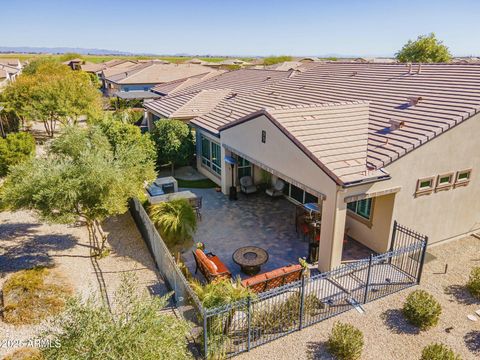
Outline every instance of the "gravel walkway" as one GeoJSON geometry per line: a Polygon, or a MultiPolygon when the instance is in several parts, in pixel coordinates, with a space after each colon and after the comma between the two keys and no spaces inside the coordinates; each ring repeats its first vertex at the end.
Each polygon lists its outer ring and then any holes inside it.
{"type": "Polygon", "coordinates": [[[356,326],[364,333],[365,345],[362,360],[404,360],[419,359],[423,347],[433,342],[442,342],[450,346],[466,360],[480,359],[480,321],[474,322],[467,319],[467,314],[472,314],[480,308],[480,301],[473,300],[462,286],[467,281],[470,270],[473,266],[480,266],[480,240],[472,236],[456,241],[430,248],[428,252],[437,258],[425,264],[422,284],[418,287],[412,288],[365,305],[366,314],[362,315],[353,310],[277,340],[235,358],[253,360],[284,359],[288,360],[299,359],[333,359],[325,350],[325,342],[334,322],[339,321],[350,323],[356,326]],[[403,320],[400,310],[407,295],[415,289],[423,289],[434,295],[442,305],[443,312],[438,326],[420,334],[403,320]],[[448,264],[448,273],[444,274],[445,264],[448,264]]]}
{"type": "MultiPolygon", "coordinates": [[[[68,279],[77,293],[84,298],[93,292],[98,294],[99,286],[97,275],[92,264],[88,239],[88,233],[85,227],[78,227],[62,225],[48,225],[40,223],[27,211],[14,212],[0,212],[0,288],[10,273],[23,269],[31,268],[38,265],[55,265],[68,279]]],[[[109,219],[104,225],[104,230],[109,234],[108,241],[112,249],[111,255],[97,261],[101,271],[101,276],[104,280],[107,293],[110,299],[118,286],[123,272],[136,272],[142,289],[146,287],[151,293],[163,294],[167,292],[162,280],[157,271],[153,261],[129,213],[109,219]]],[[[27,339],[33,336],[41,326],[14,326],[4,323],[0,318],[0,344],[7,339],[27,339]]],[[[1,345],[0,348],[0,357],[13,350],[1,345]]]]}

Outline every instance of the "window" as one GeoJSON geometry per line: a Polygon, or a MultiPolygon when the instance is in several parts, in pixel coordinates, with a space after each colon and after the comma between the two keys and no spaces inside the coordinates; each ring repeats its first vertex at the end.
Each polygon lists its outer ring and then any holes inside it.
{"type": "Polygon", "coordinates": [[[437,178],[436,191],[442,190],[446,190],[450,189],[453,184],[454,174],[452,173],[446,173],[448,174],[443,174],[438,176],[437,178]]]}
{"type": "Polygon", "coordinates": [[[467,170],[462,170],[457,172],[455,182],[455,186],[459,186],[466,185],[469,183],[471,176],[471,169],[465,169],[467,170]]]}
{"type": "Polygon", "coordinates": [[[372,198],[368,198],[368,199],[359,200],[357,201],[351,202],[347,204],[347,209],[353,213],[365,219],[369,220],[371,219],[372,209],[372,198]]]}
{"type": "Polygon", "coordinates": [[[289,183],[282,179],[285,183],[286,184],[283,193],[289,198],[295,201],[296,202],[304,204],[307,203],[318,203],[318,197],[315,196],[294,185],[289,183]]]}
{"type": "Polygon", "coordinates": [[[239,179],[245,176],[252,176],[252,167],[251,163],[247,160],[239,156],[237,156],[237,160],[238,164],[237,166],[238,172],[238,177],[239,179]]]}
{"type": "Polygon", "coordinates": [[[422,195],[429,194],[433,191],[435,178],[433,177],[429,177],[427,178],[422,178],[417,181],[416,195],[422,195]]]}
{"type": "Polygon", "coordinates": [[[204,166],[210,169],[214,172],[219,175],[221,174],[221,149],[220,145],[201,135],[201,161],[204,166]]]}

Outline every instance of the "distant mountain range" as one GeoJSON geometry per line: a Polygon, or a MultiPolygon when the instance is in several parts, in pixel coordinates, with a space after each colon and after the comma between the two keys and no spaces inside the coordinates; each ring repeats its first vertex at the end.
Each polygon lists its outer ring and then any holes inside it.
{"type": "MultiPolygon", "coordinates": [[[[129,52],[114,50],[87,48],[58,47],[10,47],[0,46],[0,53],[28,53],[51,54],[76,53],[86,55],[90,54],[91,55],[140,55],[129,52]]],[[[146,54],[140,54],[143,55],[148,55],[146,54]]]]}

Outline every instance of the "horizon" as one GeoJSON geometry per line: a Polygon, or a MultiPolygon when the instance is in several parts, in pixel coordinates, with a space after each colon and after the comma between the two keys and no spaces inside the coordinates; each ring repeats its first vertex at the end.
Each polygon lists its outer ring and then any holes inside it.
{"type": "Polygon", "coordinates": [[[476,26],[476,15],[480,10],[480,4],[472,0],[446,1],[393,1],[388,3],[372,0],[367,3],[351,0],[334,3],[323,1],[300,0],[294,5],[283,0],[274,2],[270,0],[259,3],[247,0],[240,5],[232,2],[213,0],[206,5],[187,0],[181,4],[148,0],[138,1],[135,5],[140,16],[132,19],[131,12],[124,10],[133,5],[123,0],[117,1],[114,8],[109,7],[107,12],[100,11],[107,2],[87,0],[82,8],[72,10],[71,6],[58,0],[52,0],[40,3],[30,0],[25,0],[23,8],[29,8],[29,13],[23,12],[12,3],[4,4],[2,10],[4,14],[0,27],[1,32],[11,34],[7,39],[3,39],[0,47],[76,48],[104,50],[129,53],[136,55],[163,55],[264,57],[274,55],[335,57],[392,57],[407,41],[432,32],[448,47],[455,57],[480,55],[480,44],[470,40],[480,34],[476,26]],[[23,31],[28,26],[30,32],[23,31]]]}

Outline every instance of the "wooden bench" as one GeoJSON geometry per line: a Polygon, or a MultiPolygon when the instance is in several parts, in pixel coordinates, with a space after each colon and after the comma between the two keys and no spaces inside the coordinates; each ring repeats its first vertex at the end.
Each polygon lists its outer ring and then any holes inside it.
{"type": "Polygon", "coordinates": [[[253,291],[257,293],[265,292],[269,290],[301,279],[303,268],[301,265],[297,264],[298,265],[293,265],[287,266],[267,272],[260,274],[254,276],[244,280],[241,282],[242,286],[249,288],[253,291]]]}
{"type": "Polygon", "coordinates": [[[194,258],[196,263],[196,268],[195,273],[196,275],[199,269],[206,279],[210,282],[214,280],[221,279],[229,279],[232,277],[231,273],[227,267],[217,256],[212,253],[204,253],[201,249],[196,249],[193,253],[194,258]]]}

